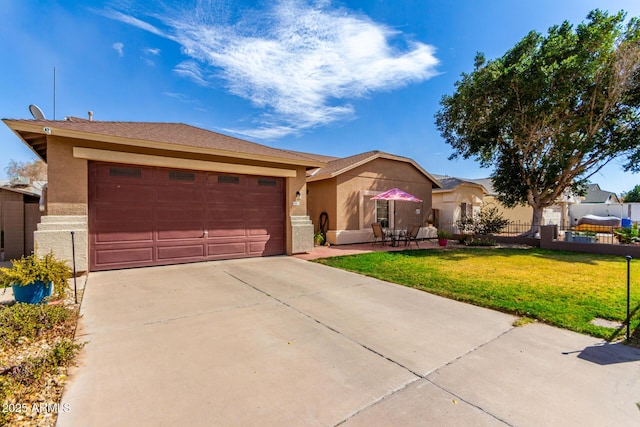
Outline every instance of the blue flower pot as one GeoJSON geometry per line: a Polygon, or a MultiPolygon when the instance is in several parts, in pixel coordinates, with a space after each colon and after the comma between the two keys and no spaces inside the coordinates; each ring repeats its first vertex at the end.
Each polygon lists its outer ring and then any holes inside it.
{"type": "Polygon", "coordinates": [[[52,282],[46,283],[39,281],[24,286],[12,285],[13,292],[15,300],[20,303],[37,304],[41,303],[43,299],[51,295],[53,287],[52,282]]]}

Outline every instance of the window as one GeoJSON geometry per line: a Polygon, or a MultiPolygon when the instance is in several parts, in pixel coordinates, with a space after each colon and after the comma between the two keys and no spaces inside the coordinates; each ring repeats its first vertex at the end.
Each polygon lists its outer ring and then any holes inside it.
{"type": "Polygon", "coordinates": [[[170,180],[183,181],[195,181],[195,173],[190,172],[174,171],[170,171],[169,174],[169,178],[170,180]]]}
{"type": "Polygon", "coordinates": [[[235,176],[219,175],[218,178],[218,183],[225,184],[238,184],[239,182],[239,177],[235,176]]]}
{"type": "Polygon", "coordinates": [[[277,186],[277,181],[274,179],[261,178],[259,179],[258,180],[258,185],[261,186],[269,186],[273,187],[277,186]]]}
{"type": "Polygon", "coordinates": [[[141,178],[141,169],[137,168],[129,167],[110,167],[109,172],[111,176],[130,177],[137,178],[141,178]]]}
{"type": "Polygon", "coordinates": [[[375,208],[376,215],[375,222],[380,223],[382,227],[389,228],[389,201],[385,200],[375,200],[376,203],[375,208]]]}
{"type": "Polygon", "coordinates": [[[467,218],[471,218],[473,217],[472,206],[471,204],[462,202],[460,205],[460,210],[461,214],[460,218],[463,219],[467,218]]]}

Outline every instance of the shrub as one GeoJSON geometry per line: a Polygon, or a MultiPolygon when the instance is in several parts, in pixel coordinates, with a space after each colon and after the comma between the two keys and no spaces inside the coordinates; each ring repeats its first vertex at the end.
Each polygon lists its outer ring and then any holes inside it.
{"type": "Polygon", "coordinates": [[[0,348],[4,349],[18,345],[23,337],[32,340],[63,326],[69,322],[74,322],[77,317],[76,311],[67,308],[61,305],[38,305],[17,303],[10,307],[0,308],[0,348]]]}
{"type": "Polygon", "coordinates": [[[638,226],[637,224],[633,224],[632,228],[621,228],[613,230],[613,232],[616,237],[621,244],[630,244],[639,243],[640,241],[638,226]]]}
{"type": "Polygon", "coordinates": [[[465,216],[455,224],[465,233],[469,233],[475,235],[489,235],[499,233],[504,227],[508,225],[509,221],[502,216],[496,206],[490,206],[488,205],[483,207],[477,217],[465,216]]]}

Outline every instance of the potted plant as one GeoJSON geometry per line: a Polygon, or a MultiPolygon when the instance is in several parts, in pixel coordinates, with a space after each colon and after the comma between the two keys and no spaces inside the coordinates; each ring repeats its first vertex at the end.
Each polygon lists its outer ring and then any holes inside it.
{"type": "Polygon", "coordinates": [[[10,268],[0,268],[0,286],[5,287],[12,286],[15,300],[23,303],[36,304],[41,303],[45,298],[50,297],[55,287],[57,297],[64,298],[68,278],[72,277],[72,272],[66,262],[56,259],[52,253],[42,257],[38,257],[34,254],[20,259],[12,261],[14,267],[10,268]]]}
{"type": "Polygon", "coordinates": [[[438,240],[439,245],[445,247],[443,246],[447,246],[448,240],[452,236],[447,231],[443,230],[438,230],[437,234],[438,240]]]}
{"type": "Polygon", "coordinates": [[[314,236],[314,242],[315,246],[320,246],[324,244],[325,242],[325,238],[323,234],[321,232],[317,232],[314,236]]]}

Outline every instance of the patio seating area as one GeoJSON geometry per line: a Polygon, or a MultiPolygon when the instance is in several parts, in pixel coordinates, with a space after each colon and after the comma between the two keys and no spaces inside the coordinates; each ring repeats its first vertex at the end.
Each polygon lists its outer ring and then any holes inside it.
{"type": "MultiPolygon", "coordinates": [[[[350,255],[370,252],[391,251],[417,250],[424,249],[443,249],[436,240],[418,240],[420,246],[407,244],[409,245],[400,244],[396,246],[389,244],[382,245],[379,241],[375,243],[366,243],[345,245],[315,246],[312,252],[293,255],[297,258],[308,260],[338,256],[350,255]]],[[[446,248],[452,248],[465,247],[456,242],[450,240],[446,248]]]]}

